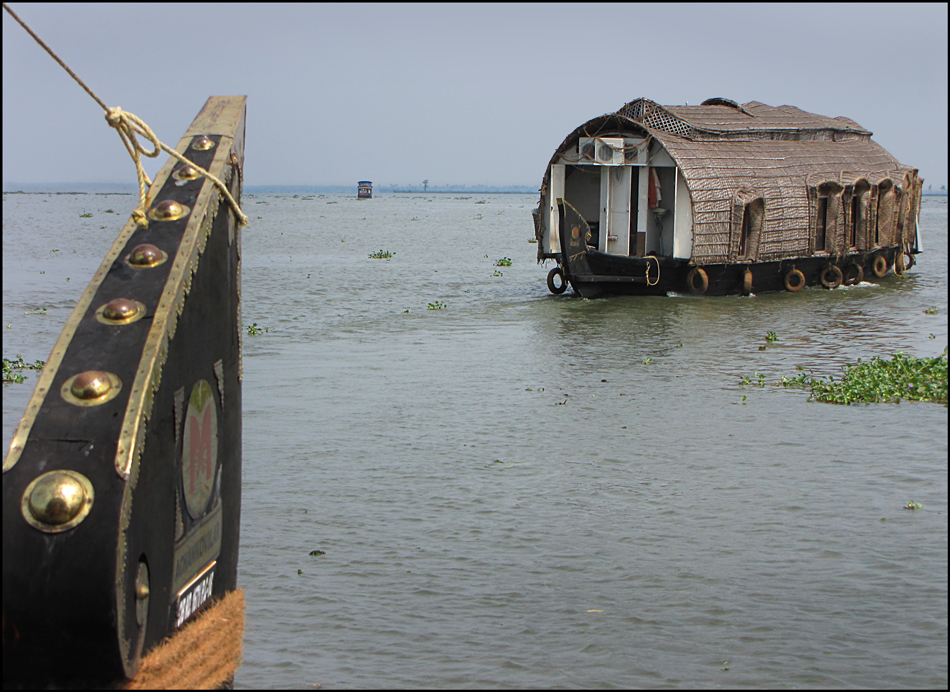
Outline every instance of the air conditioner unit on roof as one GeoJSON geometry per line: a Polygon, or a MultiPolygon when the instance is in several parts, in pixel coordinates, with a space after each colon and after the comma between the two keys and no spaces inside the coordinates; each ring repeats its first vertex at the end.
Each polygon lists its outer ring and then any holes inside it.
{"type": "Polygon", "coordinates": [[[603,138],[580,138],[578,145],[578,153],[582,162],[598,165],[609,165],[618,166],[624,164],[624,141],[622,137],[605,137],[603,138]]]}

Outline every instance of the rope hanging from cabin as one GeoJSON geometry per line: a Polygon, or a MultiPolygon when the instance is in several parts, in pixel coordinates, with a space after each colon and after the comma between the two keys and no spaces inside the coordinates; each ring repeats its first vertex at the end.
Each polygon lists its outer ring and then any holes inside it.
{"type": "Polygon", "coordinates": [[[660,277],[660,266],[658,258],[649,254],[646,258],[645,269],[645,274],[646,282],[648,286],[654,286],[659,283],[660,277]],[[656,275],[656,280],[652,282],[650,280],[650,259],[653,259],[656,263],[657,274],[656,275]]]}
{"type": "Polygon", "coordinates": [[[250,222],[223,182],[211,173],[186,158],[160,141],[154,133],[140,118],[117,107],[108,107],[7,4],[3,2],[3,7],[34,39],[106,112],[106,120],[118,133],[136,166],[140,197],[139,206],[132,213],[132,217],[138,226],[147,228],[148,222],[146,214],[147,202],[147,188],[152,184],[142,165],[141,155],[154,159],[163,151],[179,161],[193,168],[201,175],[209,179],[227,200],[232,208],[239,224],[246,227],[250,222]],[[144,149],[136,137],[141,136],[149,140],[154,148],[150,151],[144,149]]]}

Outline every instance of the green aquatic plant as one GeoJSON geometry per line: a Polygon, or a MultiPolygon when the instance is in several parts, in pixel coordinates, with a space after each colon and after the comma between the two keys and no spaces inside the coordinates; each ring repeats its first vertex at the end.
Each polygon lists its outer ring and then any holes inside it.
{"type": "Polygon", "coordinates": [[[43,315],[47,314],[47,308],[43,307],[41,308],[39,307],[32,310],[25,312],[24,315],[43,315]]]}
{"type": "Polygon", "coordinates": [[[923,311],[925,315],[926,314],[930,315],[934,315],[938,313],[938,308],[935,306],[931,306],[923,311]]]}
{"type": "Polygon", "coordinates": [[[945,348],[941,355],[933,358],[917,358],[898,352],[890,361],[876,357],[867,363],[860,360],[854,365],[847,365],[843,378],[837,381],[833,378],[812,381],[812,399],[828,403],[849,404],[853,402],[897,402],[903,400],[947,403],[948,384],[947,352],[945,348]]]}
{"type": "Polygon", "coordinates": [[[494,262],[494,266],[505,267],[512,265],[512,260],[507,257],[502,257],[504,258],[498,259],[494,262]]]}
{"type": "Polygon", "coordinates": [[[369,258],[374,259],[389,259],[393,257],[394,253],[388,251],[380,250],[376,252],[369,254],[369,258]]]}
{"type": "Polygon", "coordinates": [[[502,277],[503,275],[503,273],[497,270],[495,270],[491,276],[494,277],[502,277]]]}
{"type": "Polygon", "coordinates": [[[92,218],[93,216],[93,214],[87,212],[80,215],[80,218],[92,218]]]}
{"type": "Polygon", "coordinates": [[[17,354],[16,358],[12,360],[4,357],[2,360],[3,372],[3,383],[21,383],[27,378],[22,374],[21,370],[32,370],[41,371],[45,365],[45,362],[38,360],[33,363],[28,363],[24,361],[22,355],[17,354]]]}
{"type": "Polygon", "coordinates": [[[743,377],[738,384],[743,385],[756,385],[754,386],[764,387],[766,383],[766,375],[762,373],[755,372],[753,376],[756,379],[752,379],[748,377],[743,377]]]}
{"type": "Polygon", "coordinates": [[[432,310],[440,310],[445,308],[446,304],[442,301],[436,300],[433,304],[431,301],[428,305],[427,309],[432,310]]]}
{"type": "Polygon", "coordinates": [[[251,325],[246,325],[247,333],[252,336],[261,334],[265,332],[270,332],[269,327],[258,327],[256,322],[251,325]]]}
{"type": "MultiPolygon", "coordinates": [[[[947,347],[940,355],[930,358],[918,358],[898,352],[890,359],[875,357],[865,363],[860,358],[856,364],[846,364],[844,374],[837,380],[833,375],[826,378],[803,371],[795,377],[784,377],[775,386],[811,389],[810,400],[826,403],[842,404],[863,403],[894,403],[902,401],[925,401],[948,404],[948,370],[947,347]]],[[[764,387],[765,375],[757,374],[757,382],[743,377],[739,385],[757,384],[764,387]]]]}
{"type": "Polygon", "coordinates": [[[908,503],[902,507],[905,509],[912,510],[922,509],[922,504],[912,501],[908,503]]]}
{"type": "Polygon", "coordinates": [[[774,331],[769,331],[766,336],[766,340],[768,343],[772,343],[779,340],[777,335],[774,331]]]}

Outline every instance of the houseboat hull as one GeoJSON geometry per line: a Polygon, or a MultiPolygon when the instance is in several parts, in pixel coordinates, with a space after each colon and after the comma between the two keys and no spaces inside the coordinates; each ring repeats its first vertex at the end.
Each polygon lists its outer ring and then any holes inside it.
{"type": "Polygon", "coordinates": [[[806,286],[832,289],[847,283],[845,275],[862,277],[849,283],[855,284],[861,281],[873,282],[880,279],[872,271],[880,256],[889,270],[900,275],[900,269],[894,269],[894,259],[899,251],[892,247],[872,253],[856,253],[831,262],[825,259],[802,258],[752,264],[720,264],[703,266],[706,286],[704,291],[702,275],[689,276],[695,268],[688,261],[650,256],[646,258],[620,258],[593,251],[588,259],[589,272],[567,272],[559,265],[554,271],[560,272],[577,295],[586,298],[593,298],[609,295],[655,295],[686,294],[716,296],[784,291],[797,292],[806,286]],[[796,270],[802,272],[804,284],[793,282],[787,288],[786,281],[790,273],[796,270]],[[830,267],[837,267],[841,272],[841,283],[836,283],[834,274],[824,274],[828,284],[822,282],[823,274],[830,267]],[[861,267],[859,272],[851,267],[861,267]]]}
{"type": "Polygon", "coordinates": [[[839,257],[819,256],[792,258],[769,262],[725,263],[696,266],[688,260],[652,255],[641,257],[620,256],[598,251],[587,245],[592,233],[583,218],[569,203],[561,201],[560,206],[561,247],[566,251],[558,258],[558,265],[549,276],[549,286],[554,293],[561,293],[569,283],[575,293],[587,299],[607,295],[666,295],[673,293],[716,296],[781,291],[798,292],[808,285],[831,289],[846,284],[856,284],[863,280],[872,281],[882,278],[890,271],[900,275],[915,262],[911,251],[902,252],[898,247],[881,248],[868,252],[854,252],[839,257]]]}

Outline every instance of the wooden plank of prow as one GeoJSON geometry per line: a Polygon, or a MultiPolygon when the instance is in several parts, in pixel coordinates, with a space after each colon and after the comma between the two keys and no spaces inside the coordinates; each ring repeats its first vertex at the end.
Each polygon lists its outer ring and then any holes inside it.
{"type": "MultiPolygon", "coordinates": [[[[110,684],[134,677],[144,654],[236,586],[241,500],[241,418],[240,229],[230,206],[214,184],[171,157],[149,190],[147,229],[129,220],[84,292],[55,345],[13,439],[3,467],[3,682],[17,685],[110,684]]],[[[244,152],[246,96],[216,96],[208,99],[176,150],[223,181],[235,199],[240,201],[244,152]]]]}

